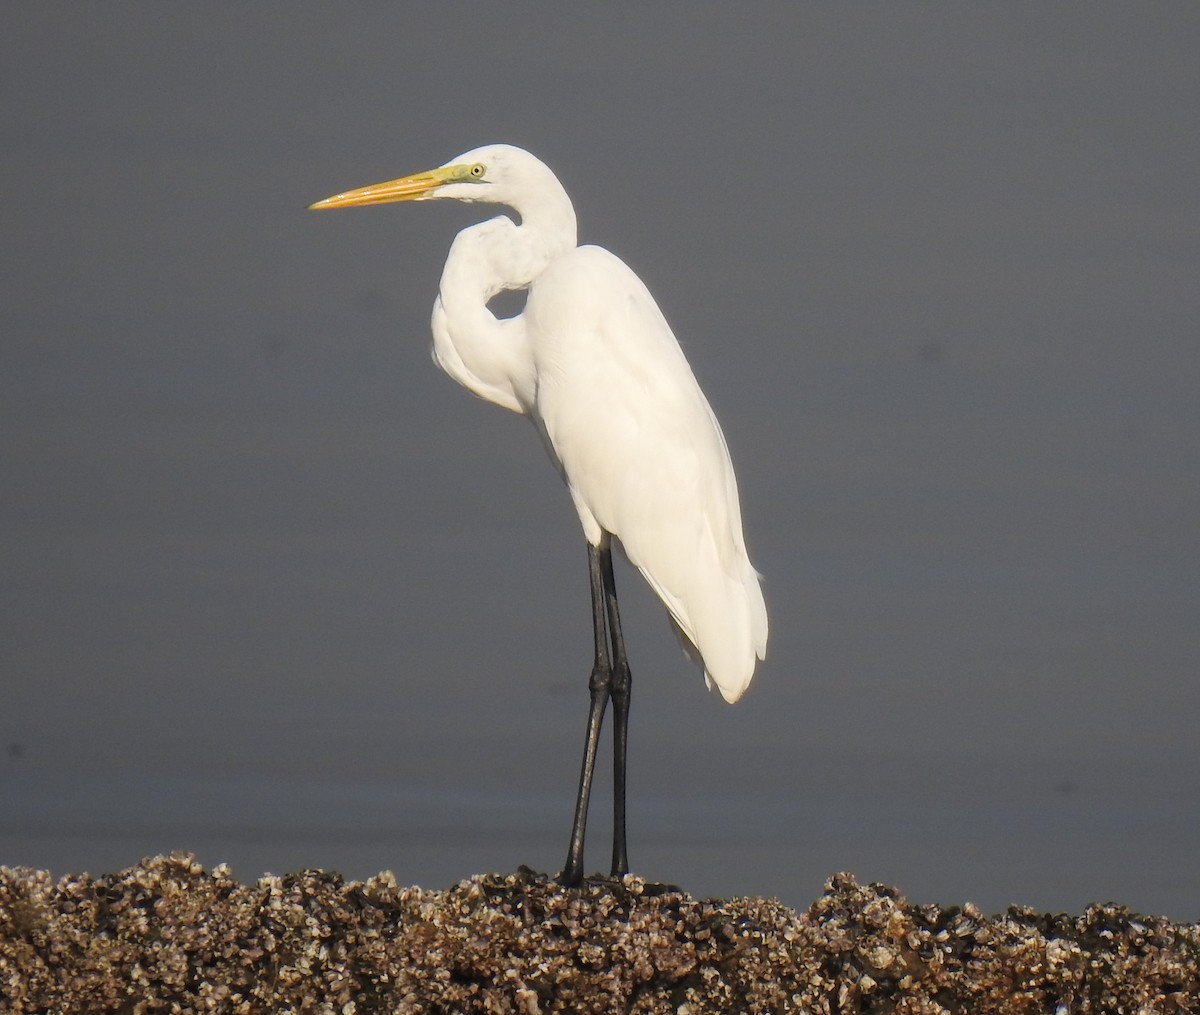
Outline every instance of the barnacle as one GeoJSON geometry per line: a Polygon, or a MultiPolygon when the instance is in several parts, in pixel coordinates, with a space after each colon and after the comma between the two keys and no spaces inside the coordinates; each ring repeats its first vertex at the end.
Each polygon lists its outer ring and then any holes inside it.
{"type": "Polygon", "coordinates": [[[1009,1015],[1032,1012],[1193,1011],[1200,993],[1200,927],[1135,915],[1117,906],[1092,906],[1081,917],[1052,917],[1019,907],[988,919],[975,907],[914,906],[888,885],[860,886],[849,873],[831,876],[821,897],[803,914],[764,898],[696,900],[679,889],[628,876],[619,881],[591,880],[571,890],[531,870],[471,877],[441,892],[400,886],[389,871],[359,883],[314,870],[239,885],[223,864],[207,873],[189,854],[171,854],[101,878],[75,874],[55,881],[45,871],[0,867],[0,1010],[170,1011],[223,1012],[325,1011],[351,1015],[384,1012],[604,1013],[827,1012],[843,1008],[918,1013],[970,1010],[1009,1015]]]}

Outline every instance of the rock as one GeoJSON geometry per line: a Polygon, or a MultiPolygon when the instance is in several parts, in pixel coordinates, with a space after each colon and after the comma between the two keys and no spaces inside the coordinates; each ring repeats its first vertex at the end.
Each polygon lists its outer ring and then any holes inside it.
{"type": "Polygon", "coordinates": [[[399,886],[390,871],[357,883],[317,869],[240,885],[223,865],[208,873],[188,854],[151,858],[115,875],[52,877],[42,870],[0,867],[0,1006],[3,1012],[306,1012],[354,1015],[379,1012],[540,1013],[880,1012],[895,1013],[1179,1013],[1200,1011],[1200,927],[1135,915],[1116,905],[1092,906],[1081,917],[1053,916],[1019,908],[988,918],[973,907],[914,906],[886,885],[859,886],[850,874],[833,875],[820,898],[802,915],[768,899],[696,900],[673,886],[652,885],[633,875],[618,881],[595,879],[574,890],[525,868],[512,875],[479,875],[440,892],[399,886]]]}

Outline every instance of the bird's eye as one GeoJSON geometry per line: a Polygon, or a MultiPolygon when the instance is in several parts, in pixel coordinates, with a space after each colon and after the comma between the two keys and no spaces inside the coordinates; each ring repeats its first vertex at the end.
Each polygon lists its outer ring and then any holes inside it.
{"type": "Polygon", "coordinates": [[[469,170],[470,176],[475,179],[479,179],[483,177],[485,172],[485,166],[481,163],[476,163],[471,166],[469,170]]]}

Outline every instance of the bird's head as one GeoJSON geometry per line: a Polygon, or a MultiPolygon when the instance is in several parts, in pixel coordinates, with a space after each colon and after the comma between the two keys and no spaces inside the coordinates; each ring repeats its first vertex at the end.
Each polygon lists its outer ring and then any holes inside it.
{"type": "Polygon", "coordinates": [[[547,178],[558,185],[551,171],[539,160],[528,152],[510,145],[490,145],[468,151],[437,168],[337,194],[310,205],[309,209],[327,209],[405,201],[444,199],[517,205],[524,192],[544,185],[547,178]]]}

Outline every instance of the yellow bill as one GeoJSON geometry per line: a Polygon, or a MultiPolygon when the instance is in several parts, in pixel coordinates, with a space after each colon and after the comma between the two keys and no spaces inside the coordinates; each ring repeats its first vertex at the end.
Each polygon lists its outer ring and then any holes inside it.
{"type": "Polygon", "coordinates": [[[333,195],[308,206],[310,210],[337,208],[431,198],[439,188],[449,183],[470,182],[479,182],[482,167],[476,164],[445,166],[392,180],[369,185],[350,191],[333,195]]]}

